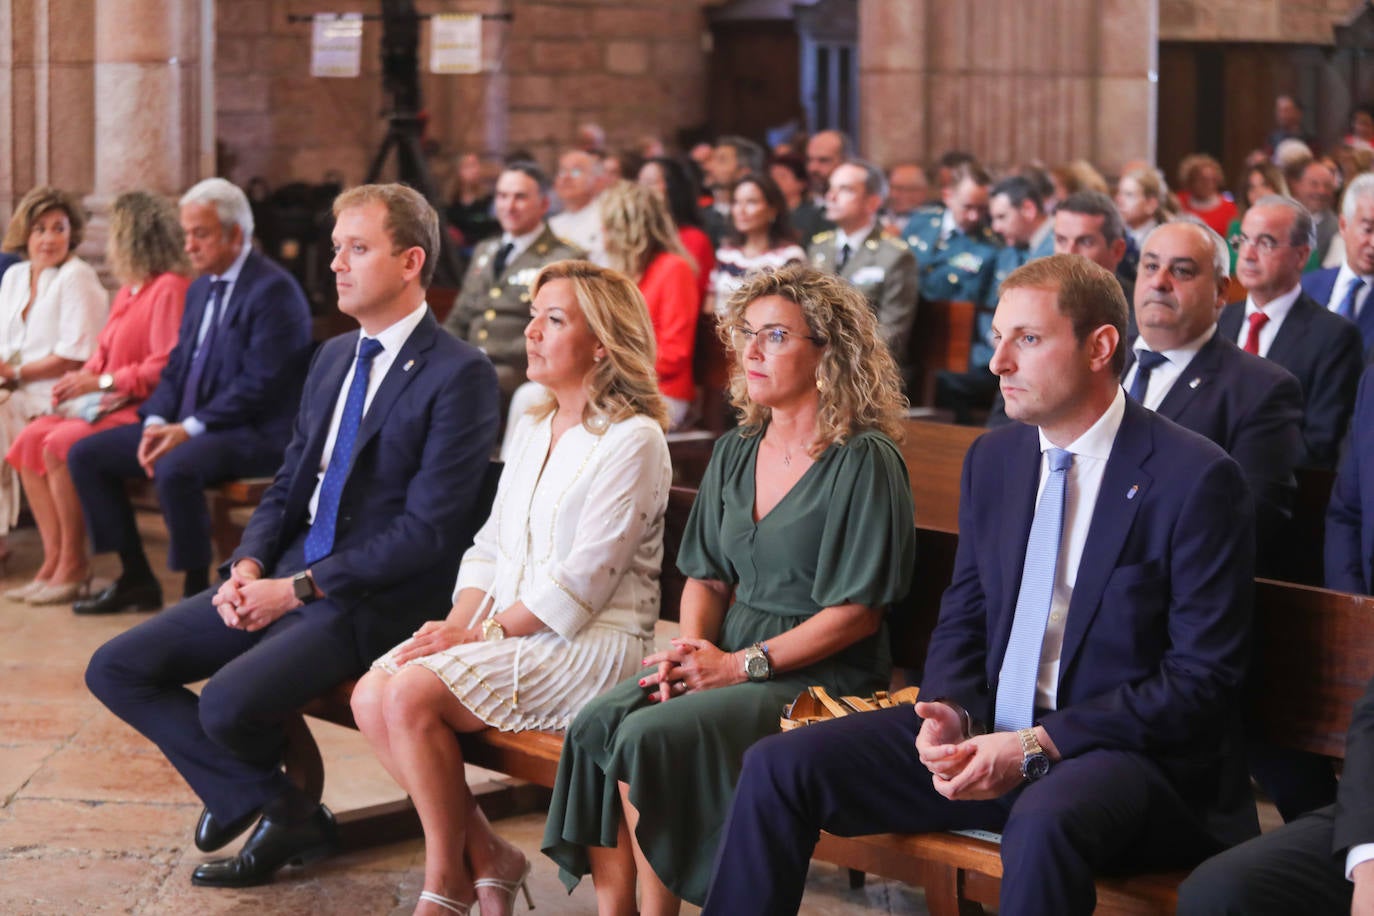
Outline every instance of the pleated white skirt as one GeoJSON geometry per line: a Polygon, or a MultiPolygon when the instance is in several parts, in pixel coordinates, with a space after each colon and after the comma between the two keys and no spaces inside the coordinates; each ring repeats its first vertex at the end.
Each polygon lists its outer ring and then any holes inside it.
{"type": "Polygon", "coordinates": [[[635,636],[619,630],[590,625],[569,642],[551,631],[490,642],[466,643],[396,666],[392,650],[372,665],[393,674],[401,667],[421,666],[436,674],[460,702],[486,724],[504,731],[565,729],[583,705],[640,669],[643,658],[653,651],[652,639],[635,636]]]}

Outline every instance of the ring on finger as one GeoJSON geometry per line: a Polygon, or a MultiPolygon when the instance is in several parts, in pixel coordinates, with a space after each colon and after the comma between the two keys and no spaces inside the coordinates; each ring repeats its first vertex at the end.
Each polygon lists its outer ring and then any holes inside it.
{"type": "Polygon", "coordinates": [[[678,681],[673,683],[673,688],[681,692],[686,690],[686,685],[684,681],[678,681]]]}

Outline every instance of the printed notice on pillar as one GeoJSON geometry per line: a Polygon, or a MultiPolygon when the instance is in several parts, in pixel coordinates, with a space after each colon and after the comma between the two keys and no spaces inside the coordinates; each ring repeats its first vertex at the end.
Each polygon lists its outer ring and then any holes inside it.
{"type": "Polygon", "coordinates": [[[482,69],[481,16],[473,14],[439,14],[431,17],[431,42],[430,69],[432,73],[447,74],[467,74],[480,73],[482,69]]]}
{"type": "Polygon", "coordinates": [[[311,71],[312,77],[325,77],[348,78],[360,76],[362,33],[362,13],[316,13],[313,20],[311,71]]]}

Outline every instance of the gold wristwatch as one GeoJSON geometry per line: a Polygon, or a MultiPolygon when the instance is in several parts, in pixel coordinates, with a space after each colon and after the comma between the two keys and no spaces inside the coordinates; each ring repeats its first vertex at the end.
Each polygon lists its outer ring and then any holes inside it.
{"type": "Polygon", "coordinates": [[[1023,778],[1028,781],[1035,781],[1047,774],[1050,767],[1050,760],[1037,739],[1033,728],[1025,728],[1016,732],[1022,746],[1023,756],[1021,771],[1023,778]]]}
{"type": "Polygon", "coordinates": [[[507,635],[501,623],[494,617],[489,617],[483,621],[482,628],[482,633],[484,641],[498,641],[504,639],[507,635]]]}

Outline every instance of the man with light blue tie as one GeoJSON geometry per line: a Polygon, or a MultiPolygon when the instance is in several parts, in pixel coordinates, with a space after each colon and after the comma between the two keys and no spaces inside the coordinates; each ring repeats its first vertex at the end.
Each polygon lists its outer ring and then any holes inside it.
{"type": "Polygon", "coordinates": [[[439,217],[419,193],[399,185],[370,185],[348,190],[335,202],[334,269],[341,311],[359,321],[362,330],[328,340],[312,360],[291,438],[279,471],[248,524],[239,547],[222,568],[223,584],[190,597],[102,646],[92,657],[86,677],[89,688],[109,709],[154,742],[205,804],[193,837],[201,851],[218,850],[257,821],[239,855],[199,865],[191,879],[200,886],[241,887],[263,883],[288,862],[307,862],[333,850],[338,834],[330,812],[291,783],[282,770],[287,723],[304,703],[365,672],[372,660],[448,609],[458,560],[483,518],[476,506],[498,427],[498,387],[494,367],[477,349],[444,333],[425,302],[439,247],[439,217]],[[184,685],[209,678],[198,696],[184,685]]]}
{"type": "Polygon", "coordinates": [[[1356,323],[1360,330],[1366,354],[1374,350],[1374,306],[1369,305],[1369,296],[1374,284],[1374,174],[1364,172],[1352,181],[1344,193],[1339,221],[1339,234],[1344,250],[1344,260],[1340,266],[1309,272],[1302,275],[1301,285],[1305,293],[1319,304],[1356,323]]]}
{"type": "Polygon", "coordinates": [[[917,710],[898,708],[847,717],[763,740],[748,752],[704,912],[796,913],[809,859],[820,829],[841,835],[966,829],[1000,831],[1003,868],[999,913],[1088,914],[1095,908],[1095,875],[1188,866],[1258,832],[1234,706],[1246,673],[1253,565],[1253,507],[1240,468],[1218,446],[1131,401],[1120,386],[1127,305],[1114,275],[1080,256],[1056,255],[1030,262],[1006,278],[993,323],[993,361],[1013,424],[988,432],[971,446],[964,465],[956,565],[929,647],[917,710]]]}
{"type": "Polygon", "coordinates": [[[206,487],[233,478],[270,475],[278,464],[290,432],[311,341],[310,309],[298,284],[286,271],[252,249],[253,215],[242,190],[218,177],[193,185],[179,202],[187,256],[200,277],[189,286],[179,337],[153,393],[138,410],[144,421],[94,434],[72,448],[67,462],[83,508],[95,553],[118,552],[122,575],[98,597],[75,604],[78,614],[105,614],[131,609],[153,610],[162,606],[162,591],[146,557],[126,489],[127,479],[151,479],[168,528],[168,566],[185,574],[184,596],[207,588],[212,557],[210,516],[204,493],[206,487]]]}

